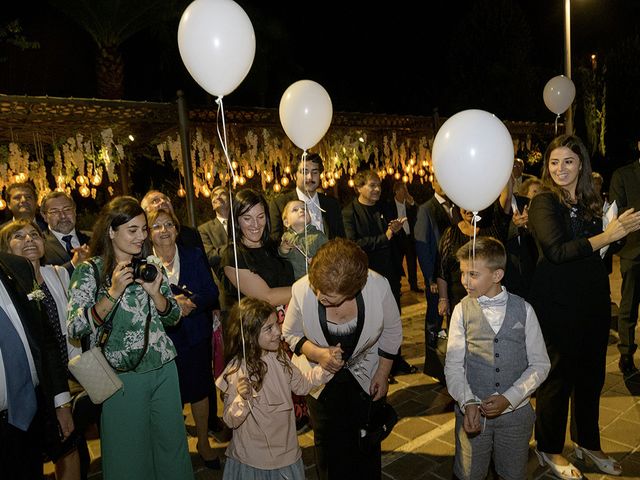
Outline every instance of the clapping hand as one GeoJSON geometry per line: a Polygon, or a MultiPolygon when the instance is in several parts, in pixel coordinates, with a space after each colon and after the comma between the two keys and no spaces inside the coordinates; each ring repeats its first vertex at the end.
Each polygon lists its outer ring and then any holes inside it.
{"type": "Polygon", "coordinates": [[[630,233],[640,229],[640,211],[636,212],[632,207],[622,213],[618,217],[611,220],[607,226],[605,232],[608,236],[610,242],[614,242],[623,238],[630,233]]]}
{"type": "Polygon", "coordinates": [[[528,218],[528,205],[525,205],[521,214],[517,209],[513,213],[512,220],[515,226],[519,228],[527,228],[528,218]]]}

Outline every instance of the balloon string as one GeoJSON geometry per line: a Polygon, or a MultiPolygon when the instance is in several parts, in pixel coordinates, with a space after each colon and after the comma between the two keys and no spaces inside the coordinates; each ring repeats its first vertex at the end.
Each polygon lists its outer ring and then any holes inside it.
{"type": "Polygon", "coordinates": [[[555,134],[557,137],[558,131],[558,122],[560,118],[560,114],[557,114],[556,118],[555,119],[555,134]]]}
{"type": "MultiPolygon", "coordinates": [[[[221,96],[216,99],[218,106],[216,118],[216,126],[219,139],[224,153],[228,168],[231,174],[229,180],[229,200],[230,216],[232,232],[233,247],[235,266],[236,286],[238,301],[239,303],[241,299],[240,282],[239,276],[237,243],[233,201],[232,190],[236,183],[236,175],[229,157],[228,152],[226,126],[224,114],[224,108],[221,96]],[[221,130],[222,123],[222,132],[221,130]]],[[[242,319],[240,322],[240,329],[243,357],[246,363],[246,353],[244,331],[242,319]]]]}
{"type": "MultiPolygon", "coordinates": [[[[304,204],[305,213],[304,218],[304,238],[305,250],[303,254],[305,258],[305,272],[308,276],[308,250],[307,229],[307,225],[308,205],[308,201],[305,201],[304,204]]],[[[306,182],[307,168],[306,164],[307,150],[305,149],[302,154],[301,160],[303,167],[302,174],[303,172],[303,183],[305,187],[305,193],[308,199],[310,200],[309,192],[306,186],[306,182]]]]}
{"type": "Polygon", "coordinates": [[[477,223],[480,218],[477,211],[473,211],[473,218],[472,223],[474,228],[473,231],[472,249],[471,253],[472,255],[471,262],[472,268],[475,268],[475,255],[476,239],[477,223]]]}

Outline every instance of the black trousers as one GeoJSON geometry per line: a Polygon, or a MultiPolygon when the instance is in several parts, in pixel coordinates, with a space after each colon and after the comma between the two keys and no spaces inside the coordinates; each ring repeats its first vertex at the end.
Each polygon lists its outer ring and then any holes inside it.
{"type": "Polygon", "coordinates": [[[551,363],[551,367],[547,380],[537,389],[535,434],[538,450],[552,454],[561,454],[564,446],[569,404],[571,404],[571,439],[579,445],[590,450],[601,450],[599,428],[599,408],[600,396],[605,378],[605,368],[609,326],[608,317],[599,319],[585,319],[584,330],[576,336],[580,338],[579,342],[570,346],[565,345],[573,340],[570,336],[562,339],[545,338],[547,345],[547,350],[551,363]]]}
{"type": "Polygon", "coordinates": [[[621,354],[628,354],[633,355],[637,349],[637,345],[635,339],[635,330],[638,319],[638,309],[640,302],[640,262],[621,258],[620,261],[620,269],[622,277],[621,296],[621,300],[618,315],[618,325],[619,339],[618,348],[621,354]]]}
{"type": "Polygon", "coordinates": [[[42,454],[43,418],[39,412],[32,422],[30,428],[25,432],[18,429],[8,423],[7,411],[0,412],[0,478],[16,480],[41,480],[43,476],[43,469],[42,454]]]}
{"type": "Polygon", "coordinates": [[[401,263],[403,258],[406,258],[407,272],[406,272],[410,288],[414,289],[418,287],[417,278],[417,259],[414,236],[404,235],[400,239],[401,263]]]}
{"type": "Polygon", "coordinates": [[[307,395],[307,403],[314,431],[316,468],[319,480],[339,480],[353,478],[372,480],[381,479],[381,451],[380,444],[371,450],[362,450],[359,445],[360,428],[365,423],[370,404],[368,392],[364,392],[351,373],[342,369],[325,387],[318,399],[307,395]]]}

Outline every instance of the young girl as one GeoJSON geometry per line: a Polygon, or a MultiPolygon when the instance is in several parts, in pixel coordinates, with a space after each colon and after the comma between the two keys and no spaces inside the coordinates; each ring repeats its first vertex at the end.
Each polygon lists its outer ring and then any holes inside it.
{"type": "Polygon", "coordinates": [[[305,396],[315,387],[322,385],[332,378],[332,374],[317,366],[304,374],[292,364],[283,349],[281,342],[281,332],[274,307],[264,301],[246,296],[231,310],[225,348],[226,368],[215,384],[224,394],[223,421],[235,431],[226,452],[227,459],[222,479],[245,479],[254,478],[280,480],[284,478],[304,480],[305,476],[301,450],[297,441],[295,421],[291,392],[305,396]],[[240,327],[241,321],[246,345],[243,350],[240,327]]]}

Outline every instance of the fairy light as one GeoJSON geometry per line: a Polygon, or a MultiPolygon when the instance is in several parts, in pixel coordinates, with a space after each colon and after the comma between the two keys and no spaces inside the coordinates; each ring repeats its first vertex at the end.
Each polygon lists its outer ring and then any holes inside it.
{"type": "Polygon", "coordinates": [[[245,174],[248,179],[253,178],[254,174],[254,170],[253,170],[249,168],[249,169],[246,170],[245,174]]]}
{"type": "Polygon", "coordinates": [[[289,178],[285,176],[281,178],[281,183],[283,187],[286,187],[289,183],[290,182],[289,178]]]}
{"type": "Polygon", "coordinates": [[[408,183],[409,179],[410,178],[406,175],[404,175],[403,177],[402,175],[402,180],[404,183],[408,183]]]}
{"type": "Polygon", "coordinates": [[[397,181],[398,180],[401,178],[401,174],[398,172],[397,171],[394,175],[394,177],[397,181]]]}

